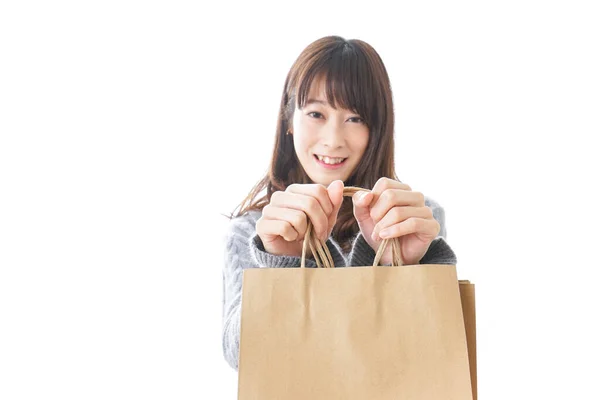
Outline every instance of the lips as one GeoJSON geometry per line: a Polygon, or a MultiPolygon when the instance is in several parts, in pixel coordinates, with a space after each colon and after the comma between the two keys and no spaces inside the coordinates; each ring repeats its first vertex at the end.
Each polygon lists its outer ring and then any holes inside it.
{"type": "Polygon", "coordinates": [[[314,158],[317,164],[323,168],[329,170],[337,169],[343,167],[348,158],[343,158],[343,161],[339,163],[335,164],[327,164],[326,162],[319,160],[319,159],[316,154],[315,156],[314,154],[314,158]]]}
{"type": "Polygon", "coordinates": [[[337,157],[325,155],[315,154],[315,157],[322,162],[329,163],[327,164],[333,165],[338,164],[343,162],[348,158],[346,157],[341,157],[337,156],[337,157]]]}

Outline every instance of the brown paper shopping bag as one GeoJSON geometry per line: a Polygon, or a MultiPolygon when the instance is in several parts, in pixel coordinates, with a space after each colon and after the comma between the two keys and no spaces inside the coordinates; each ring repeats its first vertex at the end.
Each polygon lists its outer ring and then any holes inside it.
{"type": "MultiPolygon", "coordinates": [[[[326,245],[313,236],[310,222],[304,243],[301,268],[265,268],[244,270],[243,280],[238,388],[239,400],[392,400],[466,400],[475,399],[474,330],[474,286],[466,281],[458,282],[455,266],[429,264],[404,266],[400,256],[398,239],[383,241],[372,266],[335,268],[326,245]],[[377,266],[388,242],[392,245],[393,267],[377,266]],[[307,243],[319,268],[305,268],[307,243]],[[473,339],[471,369],[466,339],[473,339]],[[473,328],[472,334],[466,333],[466,328],[473,328]]],[[[351,196],[359,188],[345,187],[344,195],[351,196]]]]}
{"type": "Polygon", "coordinates": [[[460,280],[459,285],[463,314],[467,339],[472,390],[473,396],[473,400],[477,400],[477,384],[476,351],[476,320],[475,297],[475,285],[466,280],[460,280]]]}

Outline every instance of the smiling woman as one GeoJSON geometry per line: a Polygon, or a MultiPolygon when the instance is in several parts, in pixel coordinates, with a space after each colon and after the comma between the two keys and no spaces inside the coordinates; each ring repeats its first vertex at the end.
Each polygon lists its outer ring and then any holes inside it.
{"type": "MultiPolygon", "coordinates": [[[[391,87],[387,72],[379,55],[369,44],[357,39],[347,40],[338,36],[327,36],[308,45],[293,64],[287,76],[281,99],[271,163],[268,172],[254,187],[231,216],[232,220],[225,241],[223,321],[223,349],[225,357],[232,367],[238,368],[242,280],[244,269],[267,267],[299,267],[309,224],[315,238],[326,246],[331,256],[330,265],[337,267],[372,265],[383,237],[400,239],[398,246],[382,251],[381,261],[385,266],[393,260],[392,248],[397,248],[403,261],[413,264],[423,263],[456,264],[455,254],[445,241],[444,213],[441,207],[397,178],[394,165],[394,117],[391,87]],[[351,197],[343,197],[344,189],[347,185],[370,190],[360,190],[351,197]]],[[[312,267],[316,265],[309,253],[305,266],[312,267]]]]}

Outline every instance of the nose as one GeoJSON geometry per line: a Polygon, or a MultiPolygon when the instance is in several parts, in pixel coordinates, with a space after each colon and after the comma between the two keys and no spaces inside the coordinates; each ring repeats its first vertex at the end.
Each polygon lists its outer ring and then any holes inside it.
{"type": "Polygon", "coordinates": [[[332,119],[329,123],[324,126],[322,130],[322,142],[325,146],[333,149],[343,147],[345,141],[343,129],[337,122],[332,119]]]}

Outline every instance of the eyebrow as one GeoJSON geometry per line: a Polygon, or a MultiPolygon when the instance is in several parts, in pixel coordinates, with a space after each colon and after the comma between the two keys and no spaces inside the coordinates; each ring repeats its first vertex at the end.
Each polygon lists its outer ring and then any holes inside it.
{"type": "Polygon", "coordinates": [[[307,106],[315,103],[323,105],[327,105],[328,104],[324,101],[315,99],[310,98],[312,99],[308,99],[305,104],[307,106]]]}

